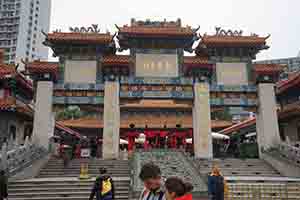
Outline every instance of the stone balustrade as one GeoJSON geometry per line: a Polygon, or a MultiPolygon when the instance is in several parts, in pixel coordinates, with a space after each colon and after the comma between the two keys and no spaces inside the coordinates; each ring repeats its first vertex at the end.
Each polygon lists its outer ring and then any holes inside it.
{"type": "Polygon", "coordinates": [[[285,143],[281,143],[279,146],[279,150],[282,156],[288,159],[295,164],[299,166],[300,166],[300,148],[295,147],[287,144],[285,143]]]}
{"type": "Polygon", "coordinates": [[[140,191],[143,189],[143,185],[141,181],[138,177],[140,171],[143,164],[151,162],[155,164],[160,167],[162,174],[162,179],[164,180],[170,177],[174,176],[179,177],[188,182],[192,183],[194,187],[194,192],[202,192],[207,190],[206,185],[199,175],[200,175],[192,165],[190,164],[181,151],[171,150],[152,150],[150,151],[145,151],[135,152],[133,158],[133,167],[134,171],[133,188],[134,191],[140,191]]]}
{"type": "Polygon", "coordinates": [[[0,157],[1,169],[6,170],[9,175],[10,176],[20,171],[31,164],[36,160],[47,154],[47,150],[35,144],[30,142],[27,138],[24,145],[18,145],[14,146],[11,150],[8,150],[8,147],[5,143],[2,147],[2,151],[0,155],[0,157]]]}

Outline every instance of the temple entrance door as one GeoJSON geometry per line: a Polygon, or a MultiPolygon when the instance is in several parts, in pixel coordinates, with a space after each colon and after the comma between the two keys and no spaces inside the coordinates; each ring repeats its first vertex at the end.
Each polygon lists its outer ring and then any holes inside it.
{"type": "Polygon", "coordinates": [[[136,149],[142,149],[146,150],[155,149],[179,149],[187,151],[192,152],[193,150],[192,130],[186,129],[179,130],[173,129],[135,129],[137,130],[131,129],[133,130],[125,130],[121,132],[121,138],[128,140],[128,151],[133,151],[136,149]]]}

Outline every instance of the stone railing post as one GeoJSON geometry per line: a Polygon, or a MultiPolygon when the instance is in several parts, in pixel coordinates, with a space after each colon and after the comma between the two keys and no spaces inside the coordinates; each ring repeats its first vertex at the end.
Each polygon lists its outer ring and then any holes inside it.
{"type": "Polygon", "coordinates": [[[105,144],[103,147],[103,158],[106,159],[118,159],[119,157],[119,145],[120,117],[119,94],[119,82],[115,81],[106,81],[105,83],[105,87],[104,94],[105,92],[104,101],[104,119],[103,140],[103,144],[105,144]]]}
{"type": "Polygon", "coordinates": [[[38,81],[37,84],[35,107],[34,118],[34,124],[33,131],[34,143],[40,145],[46,149],[50,148],[49,147],[49,139],[53,136],[54,128],[52,108],[53,88],[53,82],[51,81],[38,81]]]}
{"type": "Polygon", "coordinates": [[[259,151],[260,155],[262,150],[267,150],[273,147],[279,146],[280,140],[278,123],[277,112],[277,108],[275,95],[274,84],[272,83],[260,83],[258,86],[258,93],[259,103],[257,115],[256,120],[257,138],[259,149],[259,151]]]}
{"type": "Polygon", "coordinates": [[[193,117],[193,139],[195,156],[196,158],[209,159],[213,158],[212,142],[211,127],[211,119],[210,106],[209,87],[208,83],[202,82],[200,83],[196,83],[194,86],[194,94],[193,117]]]}
{"type": "Polygon", "coordinates": [[[6,171],[8,167],[7,164],[7,145],[5,142],[2,146],[1,153],[1,169],[6,171]]]}

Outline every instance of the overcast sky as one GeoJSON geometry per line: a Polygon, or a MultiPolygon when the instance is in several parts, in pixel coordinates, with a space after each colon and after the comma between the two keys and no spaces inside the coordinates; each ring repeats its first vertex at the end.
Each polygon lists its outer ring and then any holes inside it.
{"type": "Polygon", "coordinates": [[[252,33],[256,33],[262,36],[272,35],[268,40],[268,44],[271,48],[258,55],[258,59],[265,59],[291,57],[295,57],[298,53],[300,49],[300,0],[179,0],[116,0],[52,0],[52,9],[51,26],[50,30],[60,29],[63,31],[68,31],[70,26],[88,26],[92,24],[99,24],[100,28],[104,31],[108,30],[113,33],[116,31],[114,24],[121,26],[125,24],[129,24],[131,18],[135,18],[139,20],[144,20],[148,18],[154,20],[162,20],[165,18],[173,21],[180,17],[184,25],[188,24],[194,27],[201,26],[200,33],[215,33],[215,26],[220,26],[225,29],[239,30],[243,30],[245,35],[252,33]]]}

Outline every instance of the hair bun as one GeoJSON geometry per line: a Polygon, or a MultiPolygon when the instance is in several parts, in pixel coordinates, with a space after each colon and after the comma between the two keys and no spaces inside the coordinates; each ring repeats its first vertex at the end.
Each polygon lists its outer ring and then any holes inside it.
{"type": "Polygon", "coordinates": [[[190,193],[193,189],[193,185],[191,183],[187,182],[185,182],[184,185],[185,189],[185,193],[190,193]]]}

